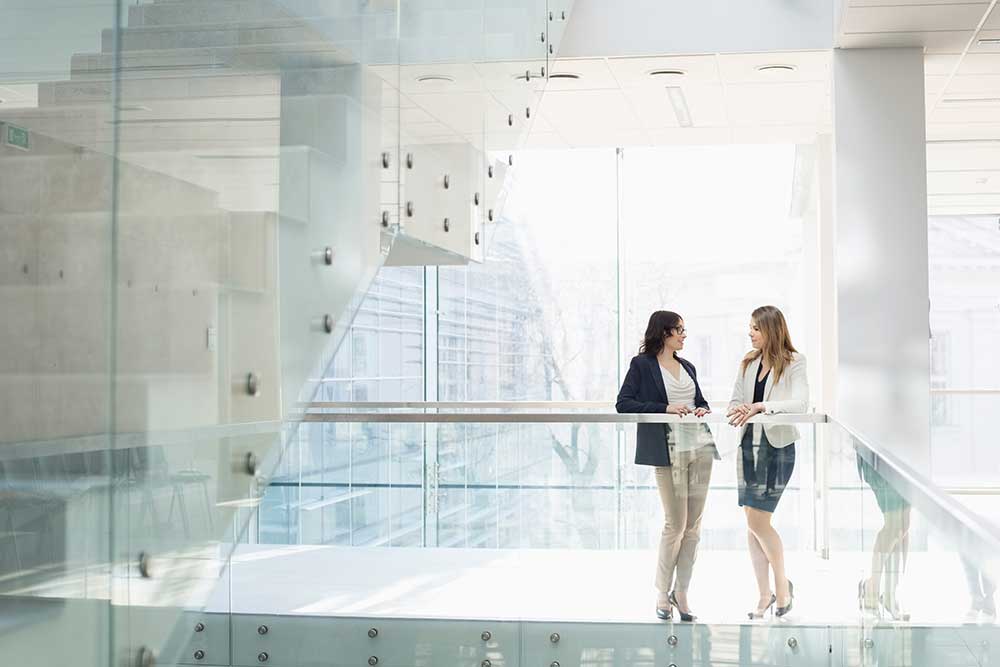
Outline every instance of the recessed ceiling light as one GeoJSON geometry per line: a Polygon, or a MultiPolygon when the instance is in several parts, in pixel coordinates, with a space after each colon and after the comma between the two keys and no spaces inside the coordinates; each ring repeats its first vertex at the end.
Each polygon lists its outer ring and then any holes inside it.
{"type": "Polygon", "coordinates": [[[686,75],[686,71],[679,69],[655,69],[646,73],[650,76],[657,77],[682,77],[686,75]]]}
{"type": "Polygon", "coordinates": [[[131,111],[152,111],[148,106],[135,104],[125,104],[123,105],[118,105],[117,108],[118,111],[126,112],[131,111]]]}
{"type": "Polygon", "coordinates": [[[574,80],[578,80],[582,77],[578,74],[574,73],[552,73],[549,78],[551,79],[574,80]]]}
{"type": "Polygon", "coordinates": [[[421,83],[434,82],[444,82],[449,83],[454,82],[454,78],[444,75],[430,74],[432,75],[424,75],[417,78],[416,80],[421,83]]]}
{"type": "Polygon", "coordinates": [[[980,45],[1000,45],[1000,38],[983,38],[976,41],[980,45]]]}

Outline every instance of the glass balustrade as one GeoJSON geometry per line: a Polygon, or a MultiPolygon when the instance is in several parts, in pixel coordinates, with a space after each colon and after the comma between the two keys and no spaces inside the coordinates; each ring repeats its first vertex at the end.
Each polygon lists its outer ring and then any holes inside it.
{"type": "MultiPolygon", "coordinates": [[[[500,219],[511,152],[521,147],[536,115],[550,57],[557,55],[548,33],[566,21],[567,6],[551,17],[545,2],[446,4],[415,1],[201,0],[0,2],[0,338],[0,655],[5,665],[235,664],[230,639],[231,557],[237,544],[273,529],[273,513],[259,514],[260,505],[278,505],[264,491],[272,472],[285,470],[302,437],[299,422],[381,266],[419,267],[482,261],[492,224],[500,219]]],[[[295,489],[296,499],[318,517],[345,506],[295,489]]],[[[396,504],[424,498],[420,489],[390,494],[396,504]]],[[[394,474],[423,483],[422,469],[407,465],[394,474]]],[[[251,664],[267,663],[267,655],[253,654],[251,664]]]]}

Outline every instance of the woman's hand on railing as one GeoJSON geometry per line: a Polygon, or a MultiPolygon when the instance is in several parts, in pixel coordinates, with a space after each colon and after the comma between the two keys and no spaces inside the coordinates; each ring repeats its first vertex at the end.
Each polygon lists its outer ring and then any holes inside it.
{"type": "Polygon", "coordinates": [[[699,407],[694,410],[694,415],[700,418],[705,416],[711,413],[711,410],[708,408],[699,407]]]}
{"type": "Polygon", "coordinates": [[[764,412],[764,405],[761,403],[755,403],[751,404],[742,404],[734,406],[727,411],[727,417],[731,426],[740,427],[744,425],[755,415],[764,412]]]}
{"type": "Polygon", "coordinates": [[[687,406],[683,405],[678,405],[667,405],[665,413],[670,414],[675,414],[683,417],[684,416],[692,412],[687,406]]]}

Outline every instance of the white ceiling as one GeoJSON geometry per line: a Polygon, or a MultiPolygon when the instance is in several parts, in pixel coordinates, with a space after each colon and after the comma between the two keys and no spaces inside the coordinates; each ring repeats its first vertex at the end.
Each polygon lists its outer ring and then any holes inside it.
{"type": "Polygon", "coordinates": [[[974,2],[955,0],[845,0],[837,41],[841,48],[912,46],[924,47],[925,53],[925,85],[927,97],[928,181],[929,206],[932,213],[1000,213],[1000,44],[981,44],[979,40],[1000,38],[1000,9],[996,0],[974,2]]]}

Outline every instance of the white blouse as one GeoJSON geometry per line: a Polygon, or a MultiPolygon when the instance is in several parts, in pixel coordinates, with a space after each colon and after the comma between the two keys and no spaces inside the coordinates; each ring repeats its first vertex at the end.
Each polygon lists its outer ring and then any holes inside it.
{"type": "MultiPolygon", "coordinates": [[[[684,405],[693,411],[696,407],[695,403],[696,387],[695,382],[682,364],[679,375],[676,379],[666,368],[660,366],[669,405],[684,405]]],[[[674,451],[692,451],[714,443],[710,430],[698,424],[675,424],[671,426],[669,438],[674,447],[674,451]]]]}
{"type": "Polygon", "coordinates": [[[680,372],[677,379],[667,369],[662,366],[660,368],[667,394],[669,405],[683,405],[693,410],[696,407],[694,402],[696,391],[695,383],[683,365],[679,365],[680,372]]]}

